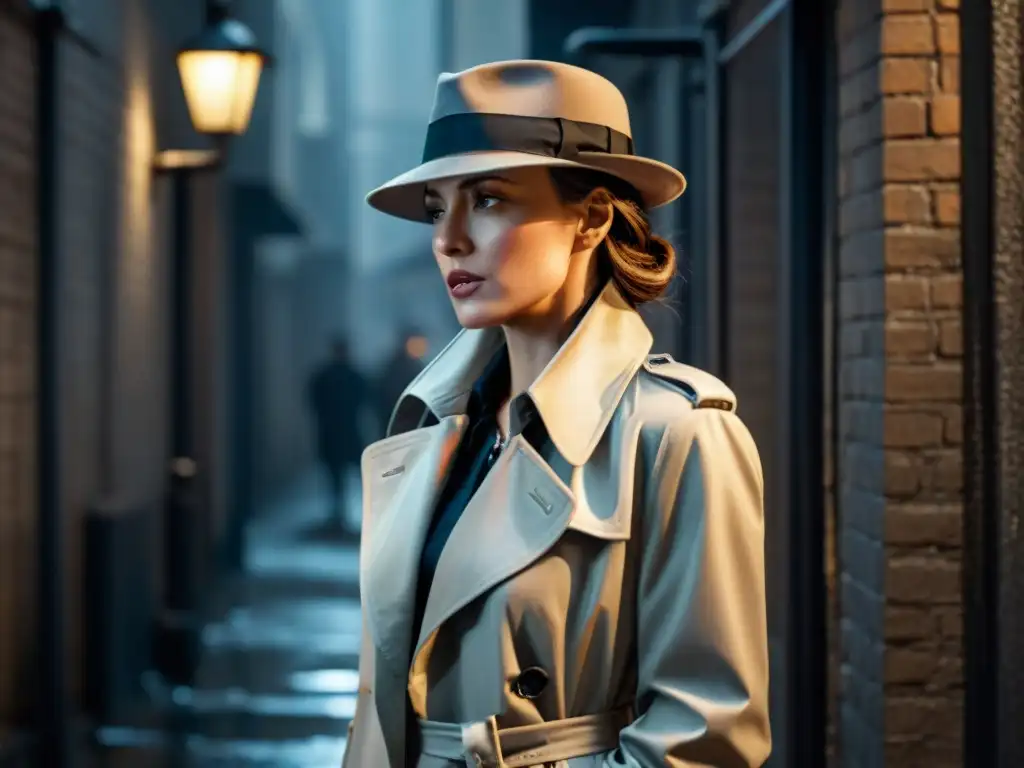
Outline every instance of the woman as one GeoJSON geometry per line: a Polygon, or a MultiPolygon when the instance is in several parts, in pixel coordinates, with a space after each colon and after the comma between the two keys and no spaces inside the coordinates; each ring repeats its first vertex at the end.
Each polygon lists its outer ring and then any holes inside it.
{"type": "Polygon", "coordinates": [[[387,437],[363,455],[364,511],[361,569],[364,627],[360,690],[346,757],[348,768],[456,766],[758,766],[769,754],[761,462],[728,388],[709,374],[649,353],[652,338],[635,307],[662,294],[674,274],[674,249],[650,231],[644,211],[677,198],[686,186],[682,174],[663,164],[634,155],[625,100],[610,82],[586,70],[548,62],[515,61],[485,65],[439,79],[422,165],[369,194],[368,203],[387,214],[432,223],[434,253],[463,330],[409,386],[394,410],[387,437]]]}

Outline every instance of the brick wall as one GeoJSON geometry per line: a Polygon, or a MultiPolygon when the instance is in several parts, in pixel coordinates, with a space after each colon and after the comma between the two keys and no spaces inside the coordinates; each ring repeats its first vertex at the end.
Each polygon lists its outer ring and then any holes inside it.
{"type": "Polygon", "coordinates": [[[35,417],[35,280],[37,260],[35,192],[35,44],[29,16],[8,3],[0,3],[0,631],[0,732],[26,718],[29,703],[16,692],[25,688],[24,673],[29,657],[34,616],[33,576],[36,440],[35,417]]]}
{"type": "Polygon", "coordinates": [[[959,570],[961,517],[961,385],[959,219],[958,0],[840,0],[837,34],[840,50],[840,186],[838,456],[841,688],[839,746],[844,764],[859,766],[960,765],[962,689],[961,680],[961,600],[959,570]]]}

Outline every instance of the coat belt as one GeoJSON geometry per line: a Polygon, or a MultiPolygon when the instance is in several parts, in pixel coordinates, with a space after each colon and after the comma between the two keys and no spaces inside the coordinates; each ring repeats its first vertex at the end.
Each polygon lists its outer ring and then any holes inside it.
{"type": "Polygon", "coordinates": [[[498,728],[494,716],[484,721],[462,724],[420,720],[420,749],[424,754],[453,761],[463,761],[471,768],[521,768],[610,751],[618,746],[620,731],[632,721],[632,707],[624,707],[610,712],[571,718],[518,727],[498,728]]]}

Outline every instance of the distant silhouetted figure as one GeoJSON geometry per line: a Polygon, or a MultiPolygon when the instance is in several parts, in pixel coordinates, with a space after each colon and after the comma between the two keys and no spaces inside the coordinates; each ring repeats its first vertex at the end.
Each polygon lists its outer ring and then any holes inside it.
{"type": "Polygon", "coordinates": [[[353,468],[358,468],[364,441],[360,432],[360,413],[369,403],[367,382],[361,373],[351,364],[345,339],[337,337],[331,341],[330,358],[315,370],[308,382],[307,399],[316,431],[318,459],[328,479],[331,497],[331,516],[342,532],[355,533],[346,515],[349,492],[348,482],[353,468]]]}
{"type": "Polygon", "coordinates": [[[377,421],[382,432],[387,429],[392,412],[399,398],[405,389],[423,368],[423,359],[427,352],[427,339],[415,330],[409,329],[404,333],[381,369],[376,381],[375,390],[375,401],[377,412],[377,421]]]}

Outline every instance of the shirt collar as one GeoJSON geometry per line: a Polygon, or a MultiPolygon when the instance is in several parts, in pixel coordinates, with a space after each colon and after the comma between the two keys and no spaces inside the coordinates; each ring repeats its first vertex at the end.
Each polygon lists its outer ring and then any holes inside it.
{"type": "MultiPolygon", "coordinates": [[[[645,360],[654,339],[640,315],[622,296],[613,281],[609,281],[586,311],[573,332],[531,386],[514,400],[510,410],[512,434],[518,433],[534,412],[539,415],[555,448],[570,463],[578,466],[586,463],[600,439],[630,381],[645,360]]],[[[503,360],[504,336],[499,327],[463,331],[415,378],[398,401],[389,429],[390,435],[419,426],[423,406],[439,419],[467,412],[475,383],[495,380],[484,374],[503,360]]]]}

